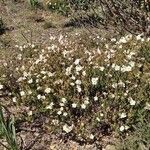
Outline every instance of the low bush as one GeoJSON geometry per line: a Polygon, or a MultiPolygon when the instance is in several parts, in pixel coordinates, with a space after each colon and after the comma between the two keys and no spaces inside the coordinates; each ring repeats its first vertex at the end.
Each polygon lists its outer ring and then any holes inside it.
{"type": "Polygon", "coordinates": [[[36,46],[33,44],[29,44],[21,46],[16,45],[16,53],[12,54],[12,59],[3,62],[3,69],[1,69],[0,87],[1,95],[7,95],[14,106],[22,106],[29,107],[30,111],[24,116],[29,116],[33,117],[40,113],[47,116],[50,120],[47,124],[53,132],[65,133],[71,136],[75,136],[83,140],[97,140],[104,135],[109,135],[113,133],[116,135],[129,133],[131,131],[135,129],[132,127],[143,119],[148,120],[150,89],[150,63],[148,58],[150,45],[149,38],[145,38],[140,35],[136,36],[128,35],[119,39],[112,38],[107,43],[107,40],[103,38],[91,36],[85,37],[86,39],[81,38],[80,34],[76,34],[76,38],[72,42],[67,35],[60,35],[59,37],[51,36],[51,45],[48,47],[36,46]]]}

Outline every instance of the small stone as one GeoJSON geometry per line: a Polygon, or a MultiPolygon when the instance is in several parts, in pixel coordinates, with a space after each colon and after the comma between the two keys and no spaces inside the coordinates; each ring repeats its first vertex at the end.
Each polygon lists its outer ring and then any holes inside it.
{"type": "Polygon", "coordinates": [[[105,150],[116,150],[116,147],[113,145],[107,145],[105,148],[105,150]]]}

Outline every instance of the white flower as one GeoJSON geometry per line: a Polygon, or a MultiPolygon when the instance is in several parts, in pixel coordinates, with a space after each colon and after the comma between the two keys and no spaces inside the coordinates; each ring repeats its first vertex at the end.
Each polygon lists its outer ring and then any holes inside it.
{"type": "Polygon", "coordinates": [[[112,38],[111,41],[114,42],[116,41],[116,38],[112,38]]]}
{"type": "Polygon", "coordinates": [[[97,52],[100,56],[101,52],[99,48],[98,49],[97,47],[97,52]]]}
{"type": "Polygon", "coordinates": [[[105,46],[108,50],[109,49],[109,45],[107,44],[105,44],[105,46]]]}
{"type": "Polygon", "coordinates": [[[30,116],[32,116],[33,112],[31,111],[29,111],[28,114],[30,116]]]}
{"type": "Polygon", "coordinates": [[[38,86],[37,89],[38,90],[42,89],[42,87],[40,86],[38,86]]]}
{"type": "Polygon", "coordinates": [[[0,85],[0,90],[3,89],[4,86],[2,85],[0,85]]]}
{"type": "Polygon", "coordinates": [[[125,83],[124,83],[120,80],[118,84],[119,86],[124,87],[125,87],[125,83]]]}
{"type": "Polygon", "coordinates": [[[110,96],[111,98],[115,98],[115,94],[111,93],[110,96]]]}
{"type": "Polygon", "coordinates": [[[126,72],[132,71],[132,67],[131,66],[127,66],[125,70],[128,71],[126,72]]]}
{"type": "Polygon", "coordinates": [[[62,84],[63,82],[63,80],[59,79],[55,81],[54,84],[62,84]]]}
{"type": "Polygon", "coordinates": [[[20,60],[22,59],[22,54],[18,54],[17,59],[20,60]]]}
{"type": "Polygon", "coordinates": [[[41,74],[45,75],[43,74],[46,74],[46,71],[42,70],[41,73],[41,74]]]}
{"type": "Polygon", "coordinates": [[[78,92],[80,93],[82,90],[80,86],[78,84],[76,87],[78,92]]]}
{"type": "Polygon", "coordinates": [[[96,78],[92,78],[92,85],[97,85],[98,81],[99,78],[97,76],[96,78]]]}
{"type": "Polygon", "coordinates": [[[121,45],[120,44],[118,48],[122,49],[123,46],[121,45]]]}
{"type": "Polygon", "coordinates": [[[72,82],[69,84],[72,86],[76,85],[72,82]]]}
{"type": "Polygon", "coordinates": [[[54,125],[58,125],[59,121],[57,119],[53,119],[52,122],[54,125]]]}
{"type": "Polygon", "coordinates": [[[132,68],[133,67],[135,66],[135,63],[136,62],[133,61],[129,62],[129,64],[132,68]]]}
{"type": "Polygon", "coordinates": [[[66,68],[66,73],[65,73],[68,77],[71,73],[71,71],[73,66],[71,64],[71,66],[66,68]]]}
{"type": "Polygon", "coordinates": [[[81,71],[83,68],[83,67],[79,65],[75,67],[76,71],[77,72],[81,71]]]}
{"type": "Polygon", "coordinates": [[[125,37],[122,37],[119,41],[119,43],[127,43],[127,41],[125,37]]]}
{"type": "Polygon", "coordinates": [[[40,97],[42,98],[40,99],[46,99],[45,95],[44,95],[40,97]]]}
{"type": "Polygon", "coordinates": [[[46,88],[45,91],[45,93],[49,94],[51,92],[51,88],[46,88]]]}
{"type": "Polygon", "coordinates": [[[98,99],[98,97],[96,95],[94,98],[94,101],[97,101],[98,99]]]}
{"type": "Polygon", "coordinates": [[[99,123],[100,122],[100,118],[98,117],[96,117],[96,119],[99,123]]]}
{"type": "Polygon", "coordinates": [[[23,91],[21,91],[20,94],[21,96],[25,96],[25,92],[23,91]]]}
{"type": "Polygon", "coordinates": [[[63,131],[65,131],[67,133],[71,132],[73,128],[73,124],[72,126],[68,126],[66,123],[63,127],[63,131]]]}
{"type": "Polygon", "coordinates": [[[20,77],[17,81],[18,82],[20,82],[24,80],[24,77],[20,77]]]}
{"type": "Polygon", "coordinates": [[[73,80],[77,79],[76,78],[76,77],[72,75],[71,78],[73,80]]]}
{"type": "Polygon", "coordinates": [[[63,38],[63,35],[61,33],[58,40],[59,42],[59,43],[63,44],[63,40],[62,42],[63,38]]]}
{"type": "Polygon", "coordinates": [[[89,104],[89,100],[86,100],[85,99],[84,104],[88,105],[89,104]]]}
{"type": "Polygon", "coordinates": [[[2,64],[6,67],[8,64],[5,62],[2,64]]]}
{"type": "Polygon", "coordinates": [[[40,98],[41,100],[41,95],[40,94],[38,95],[37,96],[38,101],[40,98]]]}
{"type": "Polygon", "coordinates": [[[122,127],[121,125],[120,130],[122,133],[125,129],[125,127],[123,126],[122,127]]]}
{"type": "Polygon", "coordinates": [[[132,71],[132,67],[130,66],[124,66],[124,64],[121,68],[122,73],[123,72],[127,72],[132,71]]]}
{"type": "Polygon", "coordinates": [[[77,106],[76,102],[75,104],[74,102],[72,105],[72,108],[76,108],[77,106]]]}
{"type": "Polygon", "coordinates": [[[63,116],[67,116],[68,114],[69,113],[65,112],[64,111],[63,116]]]}
{"type": "Polygon", "coordinates": [[[117,88],[118,84],[117,83],[113,83],[112,86],[113,88],[117,88]]]}
{"type": "Polygon", "coordinates": [[[57,114],[60,115],[62,114],[62,111],[58,111],[57,114]]]}
{"type": "Polygon", "coordinates": [[[33,44],[30,46],[33,48],[35,48],[35,45],[33,44]]]}
{"type": "Polygon", "coordinates": [[[91,139],[94,139],[94,135],[92,134],[91,133],[89,138],[91,139]]]}
{"type": "Polygon", "coordinates": [[[84,109],[86,108],[86,105],[85,104],[81,104],[81,108],[84,109]]]}
{"type": "Polygon", "coordinates": [[[12,100],[15,104],[17,101],[16,99],[18,98],[14,97],[13,96],[12,100]]]}
{"type": "Polygon", "coordinates": [[[65,109],[62,107],[61,106],[60,111],[63,111],[65,109]]]}
{"type": "Polygon", "coordinates": [[[83,71],[82,74],[84,76],[86,76],[86,71],[83,71]]]}
{"type": "Polygon", "coordinates": [[[50,77],[54,76],[55,73],[48,72],[48,77],[50,77]]]}
{"type": "Polygon", "coordinates": [[[117,65],[114,67],[115,71],[119,71],[121,68],[121,67],[117,65]]]}
{"type": "Polygon", "coordinates": [[[100,113],[100,116],[103,117],[105,115],[102,113],[100,113]]]}
{"type": "Polygon", "coordinates": [[[102,66],[100,67],[100,71],[104,71],[105,68],[102,66]]]}
{"type": "Polygon", "coordinates": [[[29,84],[33,83],[33,79],[31,79],[29,80],[28,81],[29,84]]]}
{"type": "Polygon", "coordinates": [[[150,105],[147,101],[146,104],[147,105],[143,108],[146,110],[150,110],[150,105]]]}
{"type": "Polygon", "coordinates": [[[47,107],[46,105],[46,109],[52,109],[54,104],[52,101],[47,107]]]}
{"type": "Polygon", "coordinates": [[[66,103],[67,100],[65,99],[67,98],[63,98],[61,99],[63,103],[66,103]]]}
{"type": "Polygon", "coordinates": [[[76,65],[78,65],[80,61],[80,59],[76,59],[74,63],[76,65]]]}
{"type": "Polygon", "coordinates": [[[36,79],[36,83],[40,82],[39,81],[39,79],[36,79]]]}
{"type": "Polygon", "coordinates": [[[78,85],[82,85],[80,84],[82,83],[81,80],[76,80],[76,82],[74,82],[78,85]]]}
{"type": "Polygon", "coordinates": [[[85,97],[85,100],[89,101],[89,97],[85,97]]]}
{"type": "Polygon", "coordinates": [[[28,90],[28,94],[31,95],[32,93],[32,91],[30,90],[28,90]]]}
{"type": "Polygon", "coordinates": [[[133,36],[131,35],[133,34],[130,34],[125,37],[127,40],[131,40],[133,36]]]}
{"type": "Polygon", "coordinates": [[[64,103],[60,103],[60,106],[64,106],[64,103]]]}
{"type": "Polygon", "coordinates": [[[136,40],[141,40],[143,38],[141,36],[143,35],[141,34],[136,36],[136,40]]]}
{"type": "Polygon", "coordinates": [[[124,125],[125,130],[128,130],[129,128],[130,127],[126,125],[125,127],[124,125]]]}
{"type": "Polygon", "coordinates": [[[27,77],[28,75],[28,73],[24,71],[23,74],[24,77],[27,77]]]}
{"type": "Polygon", "coordinates": [[[127,118],[126,113],[121,113],[120,116],[121,120],[122,118],[126,118],[126,116],[127,118]]]}
{"type": "Polygon", "coordinates": [[[149,36],[147,39],[148,43],[150,40],[149,36]]]}
{"type": "Polygon", "coordinates": [[[129,99],[131,107],[132,105],[133,107],[136,103],[136,101],[134,101],[131,97],[129,99]]]}

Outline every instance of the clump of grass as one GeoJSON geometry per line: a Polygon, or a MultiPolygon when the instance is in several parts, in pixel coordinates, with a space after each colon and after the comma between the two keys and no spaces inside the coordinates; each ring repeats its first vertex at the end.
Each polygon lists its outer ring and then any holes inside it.
{"type": "Polygon", "coordinates": [[[118,150],[136,150],[134,149],[139,150],[146,150],[150,149],[150,125],[147,121],[146,123],[141,124],[137,126],[136,125],[135,131],[124,139],[124,138],[119,142],[121,143],[117,143],[116,148],[118,150]]]}
{"type": "Polygon", "coordinates": [[[3,138],[3,136],[6,140],[8,144],[8,146],[7,146],[2,143],[0,143],[0,144],[6,148],[6,149],[11,150],[19,150],[17,143],[16,134],[14,123],[14,119],[13,115],[12,117],[7,119],[7,121],[4,117],[3,109],[4,109],[0,104],[0,138],[3,138]]]}
{"type": "Polygon", "coordinates": [[[39,0],[28,0],[31,7],[34,8],[42,8],[43,7],[41,3],[40,4],[39,0]]]}
{"type": "Polygon", "coordinates": [[[69,11],[69,9],[70,9],[68,4],[67,4],[66,0],[51,0],[47,2],[47,5],[48,9],[54,12],[55,11],[64,15],[67,15],[69,11]]]}

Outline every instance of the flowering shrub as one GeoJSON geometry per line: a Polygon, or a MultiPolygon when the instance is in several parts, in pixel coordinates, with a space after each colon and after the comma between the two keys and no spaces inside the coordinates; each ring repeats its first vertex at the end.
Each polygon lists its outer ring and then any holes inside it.
{"type": "Polygon", "coordinates": [[[52,36],[50,37],[51,45],[48,47],[36,46],[33,44],[29,44],[21,46],[16,45],[16,52],[13,57],[13,59],[3,63],[3,69],[1,69],[0,87],[1,95],[8,95],[12,103],[16,106],[24,105],[29,107],[31,112],[26,115],[33,116],[38,113],[42,113],[48,116],[51,120],[47,123],[51,128],[51,130],[60,131],[69,134],[73,134],[82,139],[94,140],[99,138],[103,135],[107,135],[113,132],[118,133],[125,133],[132,130],[132,126],[139,122],[141,118],[146,119],[148,111],[150,108],[149,104],[150,90],[150,59],[148,50],[150,47],[149,38],[144,38],[140,35],[135,37],[131,35],[128,35],[119,39],[114,38],[107,42],[104,38],[89,36],[85,41],[81,38],[80,34],[76,34],[76,38],[72,40],[66,35],[61,35],[58,37],[52,36]]]}

